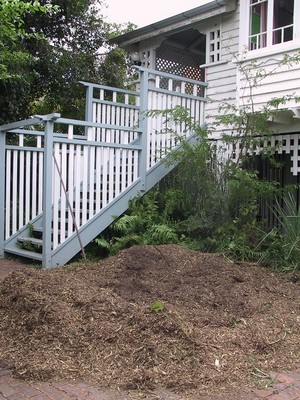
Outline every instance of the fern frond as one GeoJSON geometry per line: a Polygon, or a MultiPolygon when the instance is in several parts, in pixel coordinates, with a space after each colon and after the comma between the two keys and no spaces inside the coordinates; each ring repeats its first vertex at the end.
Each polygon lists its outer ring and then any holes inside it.
{"type": "Polygon", "coordinates": [[[128,248],[135,245],[140,245],[144,244],[144,237],[137,234],[130,234],[132,235],[128,235],[118,238],[116,238],[114,243],[111,248],[111,254],[115,254],[119,251],[123,249],[128,248]]]}
{"type": "Polygon", "coordinates": [[[109,241],[102,237],[95,239],[95,243],[102,249],[106,250],[106,251],[110,252],[111,248],[111,245],[109,241]]]}
{"type": "Polygon", "coordinates": [[[148,240],[153,243],[159,244],[176,243],[178,242],[178,237],[175,231],[170,227],[164,224],[159,224],[161,225],[154,225],[150,228],[148,240]]]}
{"type": "Polygon", "coordinates": [[[135,231],[142,225],[142,221],[140,217],[137,215],[124,215],[119,219],[114,222],[113,228],[117,231],[125,235],[129,234],[135,231]]]}

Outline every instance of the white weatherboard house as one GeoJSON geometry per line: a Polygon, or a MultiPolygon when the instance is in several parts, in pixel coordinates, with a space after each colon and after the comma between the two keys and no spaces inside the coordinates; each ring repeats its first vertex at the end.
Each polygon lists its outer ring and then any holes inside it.
{"type": "MultiPolygon", "coordinates": [[[[269,122],[274,132],[274,140],[281,143],[276,155],[287,164],[278,177],[282,183],[299,183],[300,167],[300,106],[295,99],[300,93],[300,63],[280,64],[285,54],[294,55],[300,50],[300,0],[215,0],[201,6],[115,38],[113,42],[131,53],[140,77],[137,90],[127,90],[82,82],[86,87],[86,121],[66,119],[57,114],[39,116],[0,127],[0,165],[5,172],[0,181],[0,259],[11,253],[41,261],[45,268],[65,264],[113,221],[113,216],[120,215],[127,209],[128,201],[139,193],[145,193],[171,170],[160,162],[170,148],[177,147],[171,134],[162,133],[163,121],[161,115],[151,116],[145,112],[154,109],[162,110],[181,106],[186,108],[193,119],[201,125],[208,121],[208,116],[216,115],[222,102],[242,106],[248,103],[250,92],[248,83],[241,71],[244,66],[255,61],[267,72],[267,76],[251,89],[251,96],[256,112],[273,97],[290,96],[289,100],[280,106],[280,113],[269,122]],[[18,142],[11,140],[12,135],[18,142]]],[[[220,127],[212,133],[217,140],[224,128],[220,127]]],[[[192,139],[192,131],[187,139],[192,139]]]]}

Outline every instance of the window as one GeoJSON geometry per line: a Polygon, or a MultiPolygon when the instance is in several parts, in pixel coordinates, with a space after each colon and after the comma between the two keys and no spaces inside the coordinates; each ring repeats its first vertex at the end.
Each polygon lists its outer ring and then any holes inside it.
{"type": "Polygon", "coordinates": [[[249,49],[252,50],[261,48],[293,40],[294,32],[294,0],[250,0],[250,21],[249,44],[249,49]]]}
{"type": "Polygon", "coordinates": [[[218,30],[210,31],[209,34],[209,44],[208,42],[209,48],[209,63],[212,63],[217,62],[221,60],[221,40],[220,29],[216,29],[218,30]]]}
{"type": "Polygon", "coordinates": [[[293,22],[294,0],[274,0],[273,26],[273,35],[272,39],[274,44],[281,43],[289,41],[293,39],[293,22]]]}
{"type": "Polygon", "coordinates": [[[251,1],[250,8],[250,19],[251,17],[250,26],[250,49],[254,49],[258,48],[265,47],[267,42],[267,8],[268,4],[267,0],[261,1],[251,1]]]}

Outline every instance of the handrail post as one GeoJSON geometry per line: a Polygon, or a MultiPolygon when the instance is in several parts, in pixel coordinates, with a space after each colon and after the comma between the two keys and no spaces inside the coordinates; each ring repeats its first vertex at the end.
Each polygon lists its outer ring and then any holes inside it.
{"type": "Polygon", "coordinates": [[[0,259],[4,259],[4,253],[5,233],[5,181],[6,177],[5,160],[5,141],[6,135],[5,131],[0,131],[0,170],[2,174],[2,178],[0,180],[0,259]]]}
{"type": "Polygon", "coordinates": [[[147,165],[148,150],[147,146],[148,140],[147,136],[148,132],[147,133],[148,118],[146,114],[148,110],[148,93],[149,89],[148,78],[148,72],[141,70],[140,73],[140,105],[139,124],[139,128],[141,132],[141,139],[140,141],[142,149],[139,158],[139,174],[141,181],[141,191],[146,191],[147,189],[146,181],[147,165]]]}
{"type": "Polygon", "coordinates": [[[53,147],[54,139],[53,141],[54,121],[61,115],[57,114],[52,114],[44,117],[45,128],[44,133],[44,165],[43,188],[43,246],[42,263],[43,267],[48,268],[52,267],[52,256],[51,254],[52,250],[51,245],[52,240],[51,236],[52,232],[52,193],[53,171],[53,147]]]}
{"type": "Polygon", "coordinates": [[[87,85],[86,88],[86,96],[85,115],[85,120],[88,121],[92,121],[93,119],[93,86],[91,85],[87,85]]]}

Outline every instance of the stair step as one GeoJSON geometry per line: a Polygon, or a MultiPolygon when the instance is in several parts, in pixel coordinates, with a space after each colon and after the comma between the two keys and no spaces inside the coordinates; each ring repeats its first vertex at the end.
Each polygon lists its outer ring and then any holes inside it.
{"type": "Polygon", "coordinates": [[[31,259],[39,261],[42,261],[42,255],[41,253],[37,253],[19,248],[12,248],[6,247],[5,250],[5,252],[16,255],[21,257],[25,257],[31,259]]]}
{"type": "Polygon", "coordinates": [[[34,245],[41,246],[43,245],[43,240],[41,239],[36,238],[32,237],[25,237],[22,236],[18,237],[18,242],[28,242],[34,245]]]}
{"type": "Polygon", "coordinates": [[[34,232],[43,233],[43,227],[40,226],[38,227],[33,226],[33,230],[34,232]]]}
{"type": "MultiPolygon", "coordinates": [[[[38,234],[43,234],[43,227],[39,226],[41,227],[33,227],[33,232],[40,233],[38,234]]],[[[59,235],[61,231],[60,230],[59,228],[57,231],[57,232],[59,235]]],[[[51,234],[53,233],[53,229],[51,229],[51,234]]],[[[58,219],[58,223],[59,222],[62,220],[58,219]]],[[[68,222],[67,220],[66,222],[68,222]]],[[[36,239],[38,239],[37,237],[36,239]]]]}

